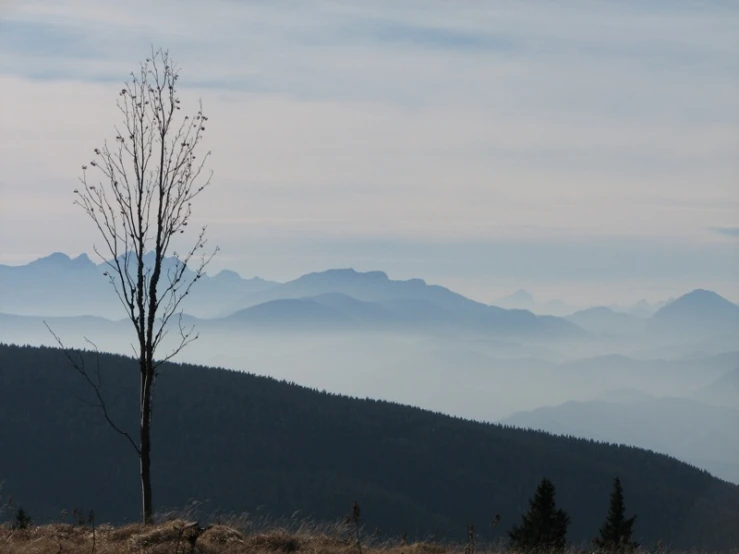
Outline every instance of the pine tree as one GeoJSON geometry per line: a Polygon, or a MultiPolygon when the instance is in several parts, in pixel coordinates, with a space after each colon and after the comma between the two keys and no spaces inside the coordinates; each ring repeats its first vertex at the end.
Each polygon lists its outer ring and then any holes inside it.
{"type": "Polygon", "coordinates": [[[14,530],[22,530],[27,529],[32,525],[32,520],[29,514],[20,506],[16,513],[15,520],[11,527],[14,530]]]}
{"type": "Polygon", "coordinates": [[[631,540],[633,528],[636,516],[626,519],[622,485],[619,478],[615,477],[613,488],[610,499],[610,505],[606,521],[601,528],[599,533],[599,537],[592,542],[603,551],[623,553],[631,552],[637,548],[639,544],[631,540]]]}
{"type": "Polygon", "coordinates": [[[543,479],[539,485],[533,498],[529,500],[529,511],[522,516],[522,523],[513,527],[509,534],[512,549],[527,552],[537,551],[558,552],[563,551],[566,545],[566,533],[571,518],[561,509],[557,509],[555,503],[555,486],[547,479],[543,479]]]}

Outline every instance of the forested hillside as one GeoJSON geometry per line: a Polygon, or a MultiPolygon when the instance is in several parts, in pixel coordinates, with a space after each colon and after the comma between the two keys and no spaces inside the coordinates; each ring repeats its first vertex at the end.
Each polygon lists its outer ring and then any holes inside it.
{"type": "MultiPolygon", "coordinates": [[[[539,481],[546,476],[556,484],[558,502],[572,517],[570,539],[585,542],[594,537],[606,513],[612,479],[619,475],[624,486],[628,511],[638,514],[634,537],[653,545],[660,538],[675,547],[725,548],[739,544],[739,488],[673,459],[643,450],[478,423],[384,402],[335,396],[263,377],[219,369],[172,364],[164,368],[157,384],[153,429],[154,502],[159,509],[183,506],[193,499],[204,501],[201,509],[208,513],[256,511],[281,516],[300,510],[303,515],[332,520],[345,514],[354,500],[360,502],[367,527],[379,526],[383,534],[462,538],[469,522],[488,535],[490,518],[500,513],[499,536],[518,521],[539,481]]],[[[99,521],[137,520],[139,509],[139,488],[136,457],[129,445],[109,428],[98,411],[79,400],[92,400],[90,392],[58,349],[0,345],[0,476],[4,491],[39,521],[54,519],[61,509],[94,508],[99,521]]],[[[133,433],[136,428],[137,373],[132,359],[105,354],[100,357],[102,381],[112,416],[133,433]]],[[[95,356],[89,352],[83,357],[88,368],[94,367],[95,356]]]]}

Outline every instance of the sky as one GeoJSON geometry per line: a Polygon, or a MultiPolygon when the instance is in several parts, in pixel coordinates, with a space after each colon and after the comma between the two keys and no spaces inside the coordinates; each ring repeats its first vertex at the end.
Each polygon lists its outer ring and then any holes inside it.
{"type": "Polygon", "coordinates": [[[334,267],[385,271],[393,278],[421,277],[487,302],[524,287],[541,300],[560,298],[575,304],[661,300],[701,286],[739,302],[739,22],[738,1],[641,0],[607,1],[310,1],[149,1],[0,1],[0,264],[21,264],[56,251],[90,254],[97,238],[91,223],[72,202],[81,167],[121,119],[114,105],[122,83],[154,47],[166,47],[181,68],[182,105],[194,109],[201,98],[210,121],[204,147],[212,151],[213,186],[196,201],[194,223],[207,224],[210,243],[221,247],[210,273],[226,268],[279,281],[334,267]]]}

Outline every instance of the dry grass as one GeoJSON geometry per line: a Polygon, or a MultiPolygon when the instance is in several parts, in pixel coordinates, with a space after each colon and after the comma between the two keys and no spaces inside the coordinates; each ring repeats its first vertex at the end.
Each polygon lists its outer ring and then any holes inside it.
{"type": "MultiPolygon", "coordinates": [[[[186,554],[191,552],[205,554],[303,554],[359,554],[356,545],[340,534],[331,532],[338,527],[326,527],[319,533],[314,525],[292,530],[278,529],[263,531],[243,532],[231,525],[213,525],[204,530],[194,526],[188,527],[186,520],[171,520],[151,526],[136,524],[119,527],[104,525],[98,526],[95,531],[95,554],[186,554]]],[[[50,524],[15,531],[6,526],[0,526],[0,554],[93,554],[93,533],[90,527],[61,524],[50,524]]],[[[367,554],[444,554],[462,550],[447,548],[429,543],[418,543],[403,545],[398,541],[363,546],[362,551],[367,554]]]]}
{"type": "MultiPolygon", "coordinates": [[[[235,519],[227,524],[217,524],[201,529],[184,519],[174,519],[148,526],[135,524],[117,527],[102,525],[96,527],[94,549],[92,528],[88,526],[57,524],[34,526],[24,530],[13,530],[8,526],[0,525],[0,554],[250,554],[359,554],[359,550],[341,525],[325,525],[304,522],[291,528],[255,529],[253,525],[241,526],[230,524],[244,521],[235,519]]],[[[429,542],[403,543],[397,540],[377,541],[362,544],[362,554],[465,554],[465,544],[445,545],[429,542]]],[[[474,554],[505,554],[505,548],[477,547],[474,554]]],[[[591,551],[571,548],[566,554],[585,554],[591,551]]],[[[739,549],[731,553],[739,554],[739,549]]],[[[689,554],[700,554],[696,551],[689,554]]]]}

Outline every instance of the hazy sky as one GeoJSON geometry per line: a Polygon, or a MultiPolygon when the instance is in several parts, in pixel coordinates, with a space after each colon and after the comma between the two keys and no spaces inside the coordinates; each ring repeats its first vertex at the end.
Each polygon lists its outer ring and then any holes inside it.
{"type": "Polygon", "coordinates": [[[210,122],[205,146],[213,151],[214,185],[195,207],[199,222],[208,222],[211,240],[223,249],[213,266],[280,280],[331,267],[382,269],[398,279],[419,276],[488,301],[524,286],[543,299],[559,296],[574,302],[663,297],[706,286],[739,300],[739,3],[732,1],[444,1],[177,2],[23,1],[0,2],[0,263],[19,264],[54,251],[91,252],[95,237],[90,223],[72,203],[76,180],[95,147],[113,136],[119,85],[155,45],[167,47],[182,69],[183,102],[189,106],[202,97],[210,122]]]}

